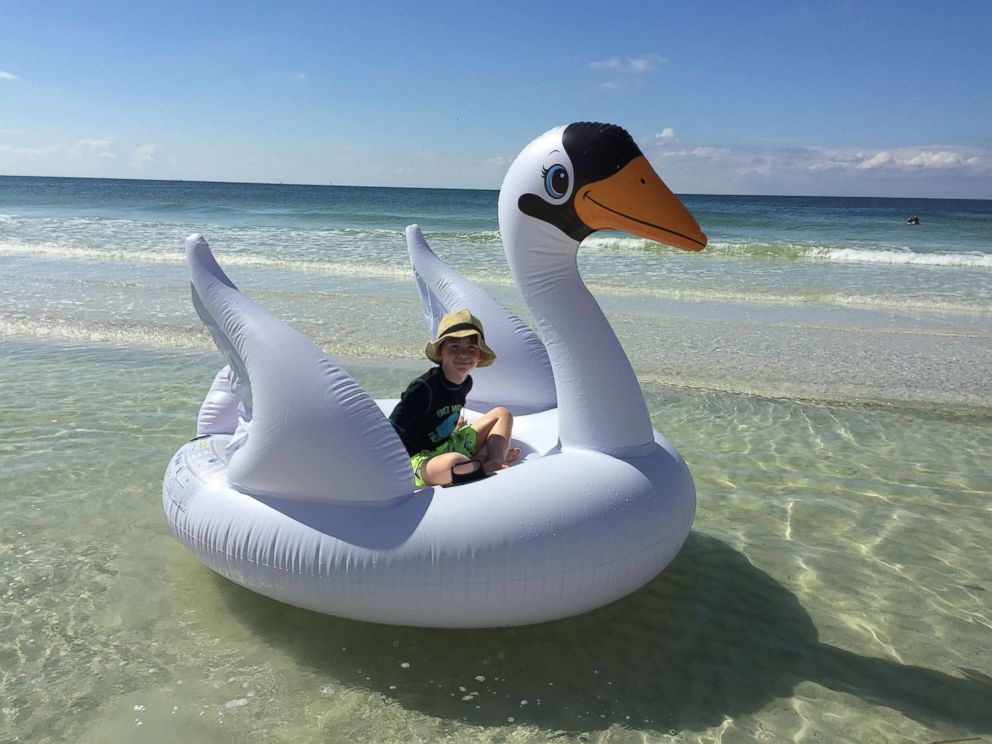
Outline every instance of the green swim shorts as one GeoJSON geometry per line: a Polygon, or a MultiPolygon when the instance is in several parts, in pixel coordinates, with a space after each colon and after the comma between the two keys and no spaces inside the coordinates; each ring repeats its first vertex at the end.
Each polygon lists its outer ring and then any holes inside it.
{"type": "Polygon", "coordinates": [[[415,483],[417,487],[423,487],[427,485],[424,481],[422,475],[423,468],[427,461],[438,455],[451,452],[458,452],[471,459],[475,454],[477,434],[471,424],[455,430],[450,438],[440,446],[432,450],[425,450],[410,457],[415,477],[415,483]]]}

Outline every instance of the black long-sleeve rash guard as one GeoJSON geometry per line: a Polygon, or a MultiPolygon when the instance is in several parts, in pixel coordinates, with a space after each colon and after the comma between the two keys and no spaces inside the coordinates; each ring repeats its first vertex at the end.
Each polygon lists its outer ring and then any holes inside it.
{"type": "Polygon", "coordinates": [[[440,367],[435,367],[412,381],[402,395],[400,401],[393,410],[389,418],[411,457],[422,451],[435,449],[450,438],[472,386],[471,375],[460,385],[455,385],[445,378],[440,367]]]}

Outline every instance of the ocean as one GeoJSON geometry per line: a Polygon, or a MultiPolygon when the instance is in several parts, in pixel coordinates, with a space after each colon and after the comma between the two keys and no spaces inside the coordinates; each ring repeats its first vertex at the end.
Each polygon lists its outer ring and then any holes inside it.
{"type": "Polygon", "coordinates": [[[222,361],[191,305],[182,245],[188,233],[203,232],[228,275],[253,299],[313,339],[377,397],[393,397],[428,364],[421,356],[426,333],[401,231],[416,222],[438,255],[527,319],[501,250],[494,191],[0,177],[0,716],[0,742],[360,741],[571,742],[931,741],[992,735],[992,457],[992,201],[689,195],[682,198],[711,240],[702,254],[685,253],[623,234],[595,233],[579,247],[579,268],[628,352],[656,427],[681,449],[695,478],[699,502],[692,536],[669,569],[631,597],[577,618],[518,629],[444,631],[371,625],[307,612],[255,595],[211,573],[173,539],[160,505],[166,461],[193,433],[199,403],[222,361]]]}

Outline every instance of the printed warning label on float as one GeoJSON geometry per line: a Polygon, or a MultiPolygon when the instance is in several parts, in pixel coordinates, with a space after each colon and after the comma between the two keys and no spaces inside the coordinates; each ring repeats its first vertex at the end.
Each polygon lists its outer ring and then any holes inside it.
{"type": "Polygon", "coordinates": [[[226,443],[217,441],[212,438],[204,438],[189,443],[176,454],[170,463],[168,476],[165,480],[164,487],[166,494],[180,510],[185,512],[191,500],[207,481],[214,477],[226,467],[224,447],[226,443]]]}

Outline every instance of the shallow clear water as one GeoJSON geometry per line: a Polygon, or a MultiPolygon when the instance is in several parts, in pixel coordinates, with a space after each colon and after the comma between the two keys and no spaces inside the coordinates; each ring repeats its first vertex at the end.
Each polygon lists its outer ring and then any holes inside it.
{"type": "Polygon", "coordinates": [[[628,238],[594,237],[580,254],[581,266],[639,373],[655,426],[679,447],[693,472],[700,500],[693,533],[677,560],[644,590],[582,617],[527,628],[453,632],[386,627],[335,619],[272,602],[214,576],[172,538],[160,506],[164,463],[192,432],[198,404],[220,362],[189,303],[180,242],[193,229],[205,232],[231,276],[254,298],[331,350],[374,396],[393,396],[424,365],[412,340],[425,335],[399,229],[419,220],[437,252],[522,312],[494,233],[494,193],[357,190],[333,208],[275,187],[207,187],[54,181],[0,179],[0,281],[0,618],[0,741],[54,742],[290,741],[921,741],[992,735],[992,571],[988,557],[992,488],[990,272],[978,260],[991,251],[974,222],[975,204],[936,203],[962,233],[916,253],[975,257],[942,264],[836,260],[778,248],[785,232],[798,244],[892,253],[907,209],[934,223],[923,206],[803,203],[724,197],[687,198],[715,244],[741,242],[739,231],[754,231],[746,250],[691,257],[628,238]],[[849,245],[823,227],[862,207],[868,248],[849,245]]]}

